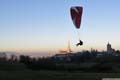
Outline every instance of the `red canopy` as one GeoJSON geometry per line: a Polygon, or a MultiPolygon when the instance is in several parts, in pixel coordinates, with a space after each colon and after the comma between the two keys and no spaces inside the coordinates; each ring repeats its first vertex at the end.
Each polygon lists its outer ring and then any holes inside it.
{"type": "Polygon", "coordinates": [[[79,6],[75,6],[77,7],[71,7],[70,12],[71,12],[71,16],[73,23],[77,29],[79,29],[81,24],[82,16],[83,11],[83,7],[79,6]]]}

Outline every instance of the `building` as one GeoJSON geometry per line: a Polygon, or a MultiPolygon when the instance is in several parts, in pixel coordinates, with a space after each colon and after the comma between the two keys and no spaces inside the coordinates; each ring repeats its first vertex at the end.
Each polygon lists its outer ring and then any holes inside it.
{"type": "Polygon", "coordinates": [[[112,48],[110,43],[108,41],[107,48],[107,53],[109,53],[109,54],[114,52],[116,50],[112,49],[112,48]]]}
{"type": "Polygon", "coordinates": [[[7,58],[7,54],[4,52],[0,52],[0,61],[5,61],[7,58]]]}
{"type": "Polygon", "coordinates": [[[54,58],[55,59],[61,61],[66,61],[70,62],[71,60],[70,56],[71,57],[70,55],[72,54],[57,54],[53,56],[54,58]]]}
{"type": "Polygon", "coordinates": [[[6,58],[7,56],[5,52],[0,52],[0,58],[6,58]]]}

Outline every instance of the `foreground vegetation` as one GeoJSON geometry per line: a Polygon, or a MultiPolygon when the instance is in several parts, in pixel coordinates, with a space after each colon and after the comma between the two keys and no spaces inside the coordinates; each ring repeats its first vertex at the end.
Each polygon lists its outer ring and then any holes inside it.
{"type": "MultiPolygon", "coordinates": [[[[28,56],[24,56],[24,55],[19,56],[19,60],[18,58],[16,58],[13,54],[9,60],[6,56],[0,58],[0,80],[102,80],[102,78],[119,78],[120,76],[120,52],[118,52],[115,54],[110,54],[102,53],[102,56],[97,56],[98,52],[87,52],[89,51],[82,53],[73,54],[73,56],[68,56],[68,54],[63,58],[54,57],[32,58],[28,56]]],[[[101,54],[100,52],[99,54],[101,54]]]]}
{"type": "Polygon", "coordinates": [[[82,73],[78,71],[77,73],[77,71],[73,72],[61,71],[63,72],[59,71],[45,71],[41,70],[43,71],[37,71],[25,70],[23,71],[0,71],[0,80],[101,80],[103,78],[109,78],[107,77],[111,78],[109,77],[113,78],[117,78],[120,77],[120,73],[82,73]]]}

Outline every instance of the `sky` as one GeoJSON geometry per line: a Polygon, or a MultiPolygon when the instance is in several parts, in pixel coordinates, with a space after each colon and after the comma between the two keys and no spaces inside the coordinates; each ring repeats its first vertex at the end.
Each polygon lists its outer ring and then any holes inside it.
{"type": "Polygon", "coordinates": [[[0,0],[0,51],[9,51],[27,53],[54,53],[59,51],[60,50],[65,50],[67,49],[68,41],[70,41],[71,45],[71,49],[74,51],[90,50],[91,48],[99,50],[106,50],[106,46],[109,41],[112,45],[112,47],[116,49],[120,49],[120,36],[119,38],[120,32],[120,4],[119,6],[120,0],[0,0]],[[81,28],[79,30],[75,28],[75,27],[72,22],[70,14],[70,7],[72,7],[73,6],[83,6],[83,12],[81,28]],[[84,45],[76,48],[75,44],[79,41],[79,37],[82,41],[83,39],[84,45]]]}

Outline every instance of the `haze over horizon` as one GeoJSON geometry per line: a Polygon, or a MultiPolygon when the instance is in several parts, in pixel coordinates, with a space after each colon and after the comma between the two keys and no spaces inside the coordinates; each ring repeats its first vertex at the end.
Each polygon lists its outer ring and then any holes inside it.
{"type": "Polygon", "coordinates": [[[119,39],[120,31],[120,4],[119,6],[120,0],[98,0],[94,1],[86,0],[51,0],[0,0],[0,51],[22,52],[25,53],[54,53],[59,51],[60,50],[66,50],[67,48],[68,42],[70,39],[72,51],[90,50],[91,48],[96,49],[102,51],[102,50],[106,50],[106,45],[109,41],[111,43],[113,48],[116,49],[120,50],[120,37],[119,39]],[[73,6],[83,6],[83,12],[81,28],[78,30],[75,28],[72,22],[70,14],[70,7],[73,6]],[[78,42],[79,38],[83,40],[84,44],[84,45],[80,47],[76,47],[76,43],[78,42]]]}

